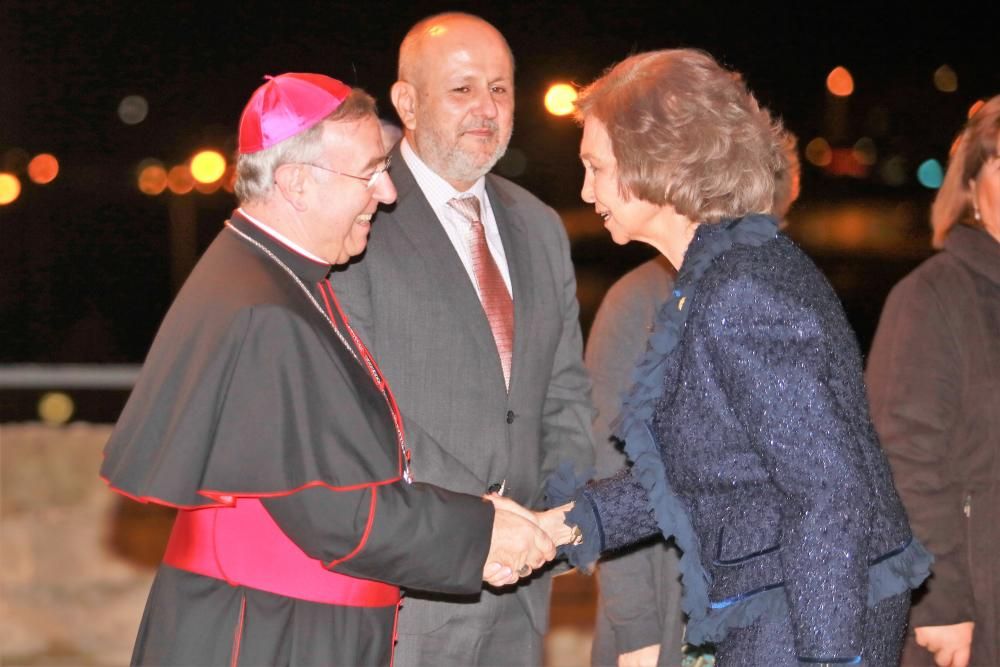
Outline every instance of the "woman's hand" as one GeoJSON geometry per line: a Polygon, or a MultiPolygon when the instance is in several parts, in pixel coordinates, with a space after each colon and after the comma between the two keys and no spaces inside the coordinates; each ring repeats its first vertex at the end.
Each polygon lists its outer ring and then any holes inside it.
{"type": "Polygon", "coordinates": [[[968,667],[970,658],[971,646],[974,628],[974,622],[965,622],[957,624],[942,626],[924,626],[915,628],[916,643],[933,654],[936,665],[940,667],[968,667]]]}
{"type": "Polygon", "coordinates": [[[580,535],[576,527],[567,525],[565,521],[566,514],[574,507],[574,503],[570,502],[561,506],[537,514],[539,526],[545,531],[556,546],[579,543],[580,535]]]}

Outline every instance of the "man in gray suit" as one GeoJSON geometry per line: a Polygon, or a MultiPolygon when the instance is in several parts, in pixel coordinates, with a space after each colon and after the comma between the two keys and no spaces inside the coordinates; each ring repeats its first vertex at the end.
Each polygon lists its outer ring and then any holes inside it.
{"type": "MultiPolygon", "coordinates": [[[[404,127],[404,140],[392,151],[392,177],[399,192],[396,206],[380,212],[363,259],[333,277],[336,292],[391,383],[409,429],[426,431],[440,446],[413,444],[412,474],[418,480],[473,494],[502,489],[506,495],[530,509],[542,507],[545,480],[562,461],[581,469],[592,462],[590,383],[583,365],[574,272],[565,231],[556,213],[518,185],[488,173],[506,149],[512,130],[514,99],[513,58],[504,37],[489,23],[471,15],[451,13],[426,18],[411,29],[400,47],[399,77],[390,94],[404,127]]],[[[409,591],[400,614],[396,665],[541,665],[543,636],[547,628],[551,576],[541,572],[513,587],[483,590],[480,595],[457,599],[409,591]]]]}

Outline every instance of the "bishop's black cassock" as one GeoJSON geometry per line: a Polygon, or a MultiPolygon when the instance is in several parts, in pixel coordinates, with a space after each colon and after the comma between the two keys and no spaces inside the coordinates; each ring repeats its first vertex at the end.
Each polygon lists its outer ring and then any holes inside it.
{"type": "Polygon", "coordinates": [[[479,498],[405,480],[406,454],[397,426],[400,417],[375,365],[366,363],[364,345],[353,338],[326,280],[330,268],[289,249],[238,213],[203,255],[171,307],[155,339],[136,386],[106,448],[102,475],[114,490],[133,498],[181,509],[147,602],[132,660],[134,664],[187,665],[386,665],[390,662],[400,586],[456,594],[478,595],[491,536],[493,508],[479,498]]]}

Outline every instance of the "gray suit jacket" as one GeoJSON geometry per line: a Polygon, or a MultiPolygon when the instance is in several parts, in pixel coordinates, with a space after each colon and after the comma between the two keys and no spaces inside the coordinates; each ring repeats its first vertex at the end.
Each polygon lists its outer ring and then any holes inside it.
{"type": "MultiPolygon", "coordinates": [[[[354,327],[370,347],[387,378],[404,415],[413,454],[412,468],[415,479],[466,493],[483,494],[490,484],[506,479],[509,497],[528,507],[541,507],[546,477],[563,461],[589,467],[592,461],[590,383],[583,364],[575,278],[565,231],[556,212],[522,188],[500,177],[487,175],[486,186],[510,268],[515,314],[514,347],[509,395],[506,389],[495,343],[477,293],[440,223],[396,148],[391,175],[399,193],[396,204],[377,213],[364,257],[331,276],[333,284],[354,327]]],[[[479,598],[444,598],[411,594],[400,617],[400,632],[411,634],[430,632],[455,616],[475,614],[479,598]]],[[[548,623],[549,575],[541,574],[517,586],[516,592],[537,631],[545,632],[548,623]]]]}

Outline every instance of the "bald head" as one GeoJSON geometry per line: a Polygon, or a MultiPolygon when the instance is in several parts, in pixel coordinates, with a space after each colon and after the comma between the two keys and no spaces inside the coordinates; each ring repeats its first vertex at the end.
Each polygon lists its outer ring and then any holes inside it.
{"type": "Polygon", "coordinates": [[[433,64],[427,59],[452,48],[456,39],[461,37],[484,38],[498,42],[506,52],[512,67],[514,61],[512,53],[503,35],[490,23],[474,15],[458,12],[447,12],[425,18],[414,25],[405,36],[400,46],[398,66],[398,80],[417,83],[422,73],[422,64],[433,64]]]}
{"type": "Polygon", "coordinates": [[[514,103],[513,59],[507,41],[491,24],[475,16],[458,13],[434,15],[419,22],[409,31],[400,48],[399,79],[392,87],[391,98],[403,125],[406,142],[427,165],[459,191],[464,192],[489,171],[505,152],[512,132],[514,103]]]}

